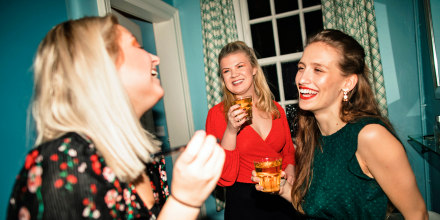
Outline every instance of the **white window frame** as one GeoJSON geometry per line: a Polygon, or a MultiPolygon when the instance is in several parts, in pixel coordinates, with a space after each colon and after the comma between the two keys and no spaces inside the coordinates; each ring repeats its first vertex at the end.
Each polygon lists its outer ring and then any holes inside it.
{"type": "Polygon", "coordinates": [[[307,37],[305,27],[304,13],[319,10],[321,10],[321,5],[304,8],[303,9],[302,0],[298,0],[298,9],[296,10],[278,14],[275,13],[275,9],[274,0],[270,0],[271,11],[271,15],[269,16],[259,18],[250,20],[249,18],[247,0],[233,0],[238,36],[239,40],[243,41],[251,47],[253,47],[250,25],[263,22],[271,21],[273,29],[276,56],[264,58],[258,60],[261,66],[276,65],[277,76],[278,80],[278,85],[280,93],[280,97],[279,104],[285,109],[286,105],[297,104],[299,100],[286,100],[285,98],[281,64],[287,62],[299,61],[303,53],[304,52],[298,52],[284,55],[280,55],[280,49],[278,39],[277,19],[295,15],[299,15],[300,21],[302,42],[304,47],[306,45],[307,37]]]}

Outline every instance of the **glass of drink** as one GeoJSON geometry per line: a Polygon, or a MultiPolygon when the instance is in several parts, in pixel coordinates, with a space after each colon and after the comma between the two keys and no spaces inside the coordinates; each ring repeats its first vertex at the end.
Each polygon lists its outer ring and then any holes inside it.
{"type": "Polygon", "coordinates": [[[279,192],[280,188],[281,173],[282,159],[281,157],[265,157],[254,161],[255,168],[257,176],[260,178],[259,185],[263,187],[263,192],[275,193],[279,192]]]}
{"type": "Polygon", "coordinates": [[[234,101],[234,105],[239,104],[241,109],[243,109],[247,114],[246,120],[248,120],[252,119],[252,96],[238,96],[240,97],[236,97],[236,98],[234,101]]]}

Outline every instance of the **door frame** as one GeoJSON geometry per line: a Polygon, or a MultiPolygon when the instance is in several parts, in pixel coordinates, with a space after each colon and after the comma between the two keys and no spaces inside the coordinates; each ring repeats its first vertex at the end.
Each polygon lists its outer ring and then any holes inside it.
{"type": "Polygon", "coordinates": [[[184,53],[180,24],[179,13],[177,9],[160,0],[97,0],[98,12],[101,17],[111,12],[112,7],[140,18],[152,23],[155,37],[157,54],[161,59],[159,66],[161,84],[165,92],[164,99],[164,103],[170,147],[172,148],[176,146],[187,144],[194,132],[194,122],[192,112],[190,95],[184,53]]]}

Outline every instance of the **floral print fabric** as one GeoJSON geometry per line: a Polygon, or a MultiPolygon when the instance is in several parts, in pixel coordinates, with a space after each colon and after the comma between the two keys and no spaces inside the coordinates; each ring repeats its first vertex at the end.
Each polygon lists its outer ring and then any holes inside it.
{"type": "Polygon", "coordinates": [[[159,163],[155,162],[146,165],[146,173],[150,179],[156,203],[149,211],[136,192],[134,185],[121,182],[106,164],[103,157],[99,155],[92,141],[75,133],[68,133],[62,137],[43,144],[28,153],[24,166],[17,177],[9,203],[7,219],[155,219],[169,194],[164,158],[159,163]]]}

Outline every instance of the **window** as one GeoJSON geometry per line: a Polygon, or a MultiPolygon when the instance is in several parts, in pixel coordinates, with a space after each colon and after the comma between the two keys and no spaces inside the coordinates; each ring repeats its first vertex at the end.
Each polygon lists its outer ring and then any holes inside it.
{"type": "MultiPolygon", "coordinates": [[[[270,88],[276,99],[285,110],[291,124],[297,108],[298,98],[298,93],[295,83],[295,78],[297,70],[297,64],[301,56],[308,37],[323,29],[322,13],[320,0],[234,0],[234,4],[237,21],[238,34],[241,39],[254,49],[267,79],[270,88]]],[[[290,132],[294,131],[293,125],[290,132]]]]}

